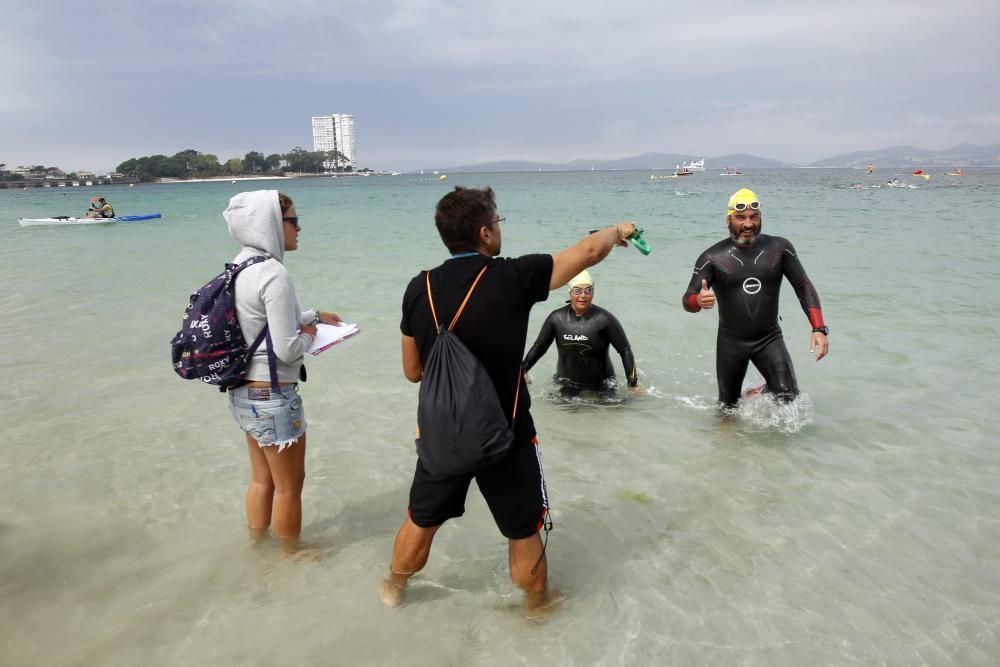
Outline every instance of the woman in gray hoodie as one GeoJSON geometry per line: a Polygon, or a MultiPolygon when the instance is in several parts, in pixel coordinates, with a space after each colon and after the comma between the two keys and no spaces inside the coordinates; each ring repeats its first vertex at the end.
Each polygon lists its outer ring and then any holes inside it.
{"type": "Polygon", "coordinates": [[[273,518],[275,533],[287,553],[298,551],[301,526],[301,493],[305,477],[306,421],[297,383],[305,354],[315,339],[317,323],[338,324],[341,320],[335,313],[301,309],[288,269],[282,264],[284,252],[297,250],[299,227],[296,209],[290,197],[273,190],[240,193],[233,197],[223,215],[233,238],[243,246],[232,262],[238,264],[256,255],[269,258],[246,268],[238,275],[235,285],[237,315],[245,340],[253,340],[268,325],[279,385],[276,390],[271,384],[266,341],[255,353],[250,362],[244,385],[228,392],[231,413],[245,433],[252,473],[246,500],[246,509],[251,540],[255,544],[265,537],[273,518]]]}

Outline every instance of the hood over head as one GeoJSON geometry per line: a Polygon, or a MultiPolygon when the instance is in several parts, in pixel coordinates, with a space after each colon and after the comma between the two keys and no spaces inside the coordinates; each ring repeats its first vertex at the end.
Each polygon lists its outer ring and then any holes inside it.
{"type": "Polygon", "coordinates": [[[223,213],[231,236],[244,247],[254,249],[269,257],[282,261],[284,250],[284,231],[281,212],[277,190],[260,190],[240,193],[230,199],[229,205],[223,213]]]}

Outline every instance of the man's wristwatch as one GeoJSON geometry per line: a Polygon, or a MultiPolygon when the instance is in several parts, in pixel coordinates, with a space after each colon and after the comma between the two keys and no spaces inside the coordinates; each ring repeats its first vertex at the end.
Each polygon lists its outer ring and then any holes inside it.
{"type": "Polygon", "coordinates": [[[310,324],[314,326],[320,323],[320,310],[315,308],[314,313],[315,313],[313,321],[310,324]]]}
{"type": "Polygon", "coordinates": [[[818,332],[828,336],[829,334],[829,327],[824,325],[825,326],[819,327],[815,327],[811,330],[814,332],[818,332]]]}

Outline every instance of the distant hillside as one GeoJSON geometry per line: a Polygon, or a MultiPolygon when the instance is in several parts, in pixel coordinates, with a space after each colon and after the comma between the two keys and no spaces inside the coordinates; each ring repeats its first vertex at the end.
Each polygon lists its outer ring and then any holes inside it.
{"type": "Polygon", "coordinates": [[[969,144],[962,144],[947,150],[933,151],[911,146],[897,146],[871,151],[860,151],[839,155],[811,163],[810,167],[837,167],[860,168],[866,167],[869,162],[879,167],[900,167],[907,168],[930,167],[971,167],[1000,166],[1000,145],[980,146],[969,144]]]}
{"type": "MultiPolygon", "coordinates": [[[[687,154],[655,153],[645,153],[640,155],[613,160],[599,159],[577,159],[567,163],[544,163],[525,161],[501,161],[451,167],[439,170],[453,173],[461,172],[561,171],[603,170],[616,169],[635,170],[658,169],[672,169],[681,164],[704,157],[687,154]]],[[[706,169],[710,170],[726,168],[778,168],[795,166],[780,161],[743,154],[731,154],[722,156],[705,158],[706,169]]]]}

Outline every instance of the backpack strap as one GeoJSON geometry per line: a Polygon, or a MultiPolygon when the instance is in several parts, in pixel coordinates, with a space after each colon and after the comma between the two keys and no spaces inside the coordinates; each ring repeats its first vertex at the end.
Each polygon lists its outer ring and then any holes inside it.
{"type": "MultiPolygon", "coordinates": [[[[249,360],[260,346],[266,339],[267,345],[266,350],[271,388],[277,391],[280,387],[277,372],[277,360],[274,352],[268,324],[265,324],[265,326],[248,348],[246,359],[249,360]]],[[[235,281],[236,276],[244,269],[252,265],[265,261],[270,258],[260,255],[254,255],[238,265],[233,270],[231,274],[231,280],[235,281]]],[[[220,387],[220,391],[225,389],[220,387]]]]}
{"type": "Polygon", "coordinates": [[[489,264],[487,263],[482,269],[476,277],[465,298],[462,302],[459,308],[448,327],[449,332],[453,330],[468,301],[481,278],[488,268],[489,264]]]}
{"type": "Polygon", "coordinates": [[[432,293],[429,279],[430,271],[425,272],[426,288],[432,315],[435,327],[434,329],[436,334],[440,334],[440,326],[437,317],[432,296],[432,293]]]}
{"type": "MultiPolygon", "coordinates": [[[[448,327],[448,332],[453,330],[468,301],[481,278],[489,266],[488,262],[482,269],[476,277],[448,327]]],[[[431,311],[435,326],[435,331],[440,334],[441,328],[436,313],[432,296],[432,292],[429,279],[430,271],[426,271],[425,274],[427,292],[431,311]]]]}
{"type": "Polygon", "coordinates": [[[511,426],[512,430],[515,421],[519,402],[520,387],[524,378],[524,370],[523,365],[520,366],[516,382],[516,389],[514,401],[514,404],[511,421],[511,426]]]}

